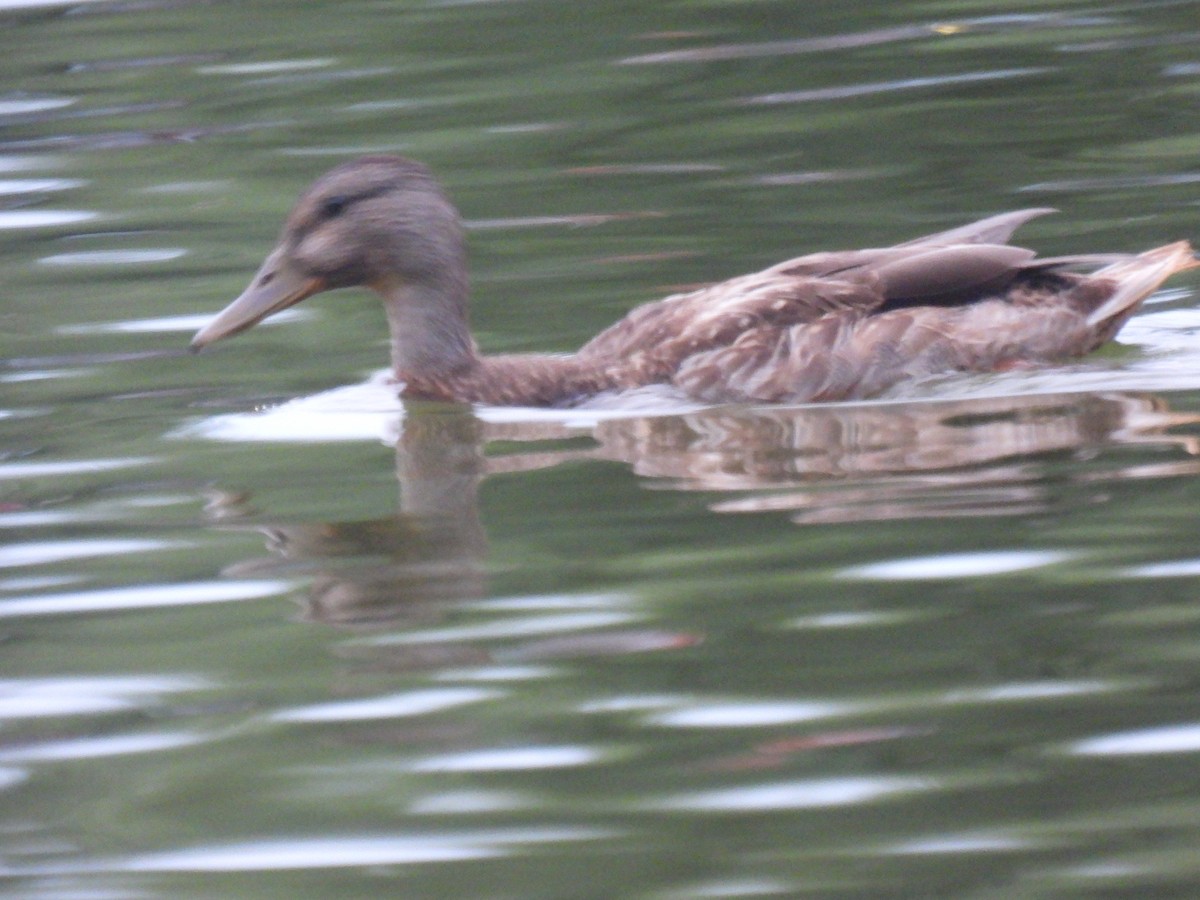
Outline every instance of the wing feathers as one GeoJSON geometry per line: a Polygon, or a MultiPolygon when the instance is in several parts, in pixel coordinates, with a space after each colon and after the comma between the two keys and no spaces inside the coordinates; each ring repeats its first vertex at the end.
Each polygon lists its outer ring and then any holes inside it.
{"type": "Polygon", "coordinates": [[[902,305],[941,304],[965,300],[1004,288],[1022,267],[1034,259],[1034,251],[1003,245],[958,244],[945,247],[932,247],[922,252],[909,252],[872,269],[881,281],[882,291],[889,307],[902,305]]]}
{"type": "Polygon", "coordinates": [[[1045,361],[1084,354],[1112,336],[1145,297],[1173,272],[1199,265],[1184,242],[1137,255],[1096,254],[1038,259],[1033,251],[1005,243],[1018,225],[1055,210],[1040,208],[1006,213],[892,247],[806,255],[762,271],[640,307],[583,347],[577,357],[587,364],[602,363],[613,386],[631,386],[669,380],[695,398],[707,401],[803,402],[873,396],[901,381],[954,370],[985,370],[1016,361],[1045,361]],[[1097,265],[1105,266],[1090,276],[1062,270],[1097,265]]]}
{"type": "Polygon", "coordinates": [[[999,244],[1007,243],[1014,231],[1022,225],[1034,218],[1057,212],[1055,208],[1030,208],[1000,214],[982,219],[964,226],[918,238],[895,246],[900,247],[909,247],[923,245],[940,245],[972,243],[999,244]]]}

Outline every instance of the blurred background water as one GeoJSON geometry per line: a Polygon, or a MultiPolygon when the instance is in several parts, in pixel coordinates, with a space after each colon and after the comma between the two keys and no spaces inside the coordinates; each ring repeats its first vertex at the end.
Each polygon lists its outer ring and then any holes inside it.
{"type": "Polygon", "coordinates": [[[812,408],[683,410],[610,418],[431,408],[407,414],[372,373],[387,359],[382,313],[365,291],[326,296],[201,357],[182,352],[191,331],[245,286],[298,191],[325,168],[362,152],[403,152],[433,166],[470,224],[476,332],[487,351],[571,349],[639,302],[808,251],[889,244],[1005,209],[1050,204],[1063,212],[1028,225],[1020,239],[1046,253],[1137,250],[1197,234],[1200,130],[1200,3],[945,2],[341,2],[137,0],[0,3],[0,835],[0,896],[17,898],[282,897],[1193,897],[1200,893],[1200,550],[1200,325],[1194,276],[1177,278],[1104,353],[1055,369],[933,380],[877,402],[812,408]]]}

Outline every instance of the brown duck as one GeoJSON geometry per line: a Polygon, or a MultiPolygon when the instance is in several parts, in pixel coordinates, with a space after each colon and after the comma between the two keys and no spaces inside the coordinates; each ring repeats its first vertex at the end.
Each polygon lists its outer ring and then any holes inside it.
{"type": "Polygon", "coordinates": [[[320,291],[362,285],[379,293],[390,328],[392,368],[406,398],[502,405],[567,406],[601,393],[657,384],[671,385],[699,401],[809,402],[867,398],[903,381],[951,371],[986,371],[1081,356],[1112,338],[1146,298],[1174,273],[1200,265],[1185,240],[1137,254],[1044,258],[1006,243],[1017,226],[1052,209],[1018,210],[887,248],[811,254],[758,272],[640,306],[572,354],[480,355],[469,331],[466,251],[459,215],[425,166],[394,156],[369,156],[338,166],[317,180],[294,205],[279,240],[244,293],[194,336],[194,350],[242,330],[320,291]],[[1096,269],[1090,275],[1068,271],[1080,267],[1096,269]]]}

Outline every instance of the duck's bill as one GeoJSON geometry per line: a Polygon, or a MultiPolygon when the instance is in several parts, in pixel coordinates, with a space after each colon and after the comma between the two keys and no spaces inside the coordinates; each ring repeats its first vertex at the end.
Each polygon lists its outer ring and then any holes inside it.
{"type": "Polygon", "coordinates": [[[226,338],[248,329],[272,314],[287,308],[324,289],[327,285],[323,279],[299,272],[287,260],[282,248],[277,248],[266,259],[245,291],[217,315],[194,336],[190,345],[193,350],[198,350],[218,340],[226,338]]]}

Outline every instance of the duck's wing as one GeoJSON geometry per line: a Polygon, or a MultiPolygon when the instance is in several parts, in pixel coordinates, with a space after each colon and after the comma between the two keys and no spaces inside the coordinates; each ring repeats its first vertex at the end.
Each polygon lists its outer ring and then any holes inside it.
{"type": "Polygon", "coordinates": [[[580,348],[576,358],[587,365],[604,368],[616,383],[628,386],[666,380],[688,356],[707,350],[729,345],[747,330],[764,326],[776,328],[813,321],[836,312],[865,314],[885,300],[875,284],[862,280],[847,281],[772,270],[731,280],[640,306],[580,348]]]}
{"type": "MultiPolygon", "coordinates": [[[[608,382],[623,387],[670,380],[697,398],[776,401],[845,398],[872,395],[898,380],[956,369],[979,369],[1018,360],[1059,358],[1088,351],[1099,343],[1092,310],[1111,307],[1101,295],[1114,293],[1107,272],[1142,257],[1090,255],[1038,260],[1034,251],[1003,243],[1021,223],[1052,210],[1032,209],[1003,214],[892,247],[810,254],[783,262],[762,271],[640,307],[585,345],[577,358],[587,366],[605,371],[608,382]],[[1069,267],[1113,263],[1092,279],[1062,271],[1069,267]]],[[[1116,302],[1125,317],[1135,307],[1116,302]]]]}
{"type": "Polygon", "coordinates": [[[749,329],[765,326],[779,328],[811,323],[831,315],[861,316],[891,308],[962,303],[1001,289],[1036,258],[1033,251],[1000,244],[965,244],[935,245],[915,244],[910,246],[814,254],[789,260],[766,270],[638,307],[579,350],[580,359],[621,366],[635,360],[641,379],[672,371],[687,355],[728,345],[749,329]]]}
{"type": "MultiPolygon", "coordinates": [[[[882,303],[866,315],[847,310],[831,313],[815,321],[784,327],[761,326],[748,329],[727,345],[695,353],[682,361],[671,382],[693,397],[710,402],[744,401],[797,402],[855,399],[873,396],[899,383],[953,371],[988,371],[1015,365],[1045,363],[1086,354],[1113,337],[1144,300],[1173,274],[1200,266],[1188,242],[1178,242],[1119,260],[1089,275],[1055,271],[1063,263],[1053,260],[1049,269],[1036,263],[1023,265],[1002,290],[988,289],[957,303],[882,303]]],[[[919,287],[923,275],[912,276],[919,287]]]]}
{"type": "Polygon", "coordinates": [[[1057,212],[1055,208],[1030,208],[994,215],[963,226],[914,239],[895,246],[908,247],[920,245],[973,244],[1006,244],[1017,228],[1034,218],[1057,212]]]}

